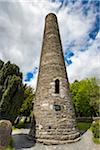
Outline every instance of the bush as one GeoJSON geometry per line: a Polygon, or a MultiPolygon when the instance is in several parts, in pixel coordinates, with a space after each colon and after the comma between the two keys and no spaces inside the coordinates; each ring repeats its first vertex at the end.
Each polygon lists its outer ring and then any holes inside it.
{"type": "Polygon", "coordinates": [[[91,129],[92,129],[93,134],[94,138],[100,138],[100,120],[97,120],[93,122],[92,125],[91,129]]]}
{"type": "Polygon", "coordinates": [[[76,116],[81,117],[86,117],[99,116],[100,112],[99,105],[100,101],[99,96],[100,98],[99,86],[98,86],[96,78],[91,78],[89,79],[85,79],[80,81],[76,81],[72,83],[71,83],[70,87],[70,91],[71,93],[72,99],[75,109],[76,116]]]}

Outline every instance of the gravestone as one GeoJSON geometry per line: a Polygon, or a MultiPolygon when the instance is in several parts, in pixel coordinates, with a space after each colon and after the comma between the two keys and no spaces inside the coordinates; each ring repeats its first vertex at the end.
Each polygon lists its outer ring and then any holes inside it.
{"type": "Polygon", "coordinates": [[[7,120],[0,120],[0,149],[4,147],[8,146],[11,140],[12,126],[11,122],[7,120]]]}

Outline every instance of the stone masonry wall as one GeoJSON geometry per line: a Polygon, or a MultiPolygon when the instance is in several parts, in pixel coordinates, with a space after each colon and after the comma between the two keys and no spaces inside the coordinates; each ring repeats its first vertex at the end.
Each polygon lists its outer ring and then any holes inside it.
{"type": "Polygon", "coordinates": [[[62,46],[60,38],[59,29],[57,21],[57,17],[53,14],[52,13],[48,15],[47,16],[45,22],[45,28],[43,42],[41,55],[40,62],[40,67],[39,71],[37,87],[36,94],[36,100],[34,106],[34,114],[36,121],[36,135],[37,141],[47,143],[48,139],[50,144],[54,143],[55,140],[58,144],[60,143],[56,141],[64,141],[66,142],[70,140],[73,140],[79,136],[79,133],[76,128],[76,122],[75,115],[72,103],[70,97],[69,92],[68,81],[64,59],[62,50],[62,46]],[[59,85],[59,93],[55,93],[55,80],[58,79],[60,84],[59,85]]]}

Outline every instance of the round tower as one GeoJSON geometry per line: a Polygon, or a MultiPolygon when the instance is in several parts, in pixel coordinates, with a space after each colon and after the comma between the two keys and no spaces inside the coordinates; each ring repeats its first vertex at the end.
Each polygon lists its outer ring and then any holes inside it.
{"type": "MultiPolygon", "coordinates": [[[[68,80],[64,60],[61,41],[60,38],[59,29],[56,15],[52,13],[51,13],[46,16],[45,21],[45,25],[43,41],[42,49],[41,54],[39,71],[38,78],[36,93],[36,99],[34,103],[34,115],[36,123],[36,130],[35,134],[36,139],[38,142],[42,142],[46,144],[61,144],[69,142],[72,142],[77,140],[79,136],[79,133],[76,128],[76,124],[75,115],[73,107],[70,96],[69,89],[68,80]]],[[[35,132],[32,133],[32,128],[31,130],[31,135],[35,132]]]]}

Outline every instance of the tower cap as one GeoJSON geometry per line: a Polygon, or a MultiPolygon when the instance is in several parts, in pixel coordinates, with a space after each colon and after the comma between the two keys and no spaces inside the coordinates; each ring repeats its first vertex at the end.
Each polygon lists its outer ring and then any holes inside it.
{"type": "Polygon", "coordinates": [[[52,19],[50,18],[54,19],[53,18],[56,19],[57,19],[56,14],[52,13],[49,13],[46,17],[45,19],[47,20],[48,19],[52,19]]]}

